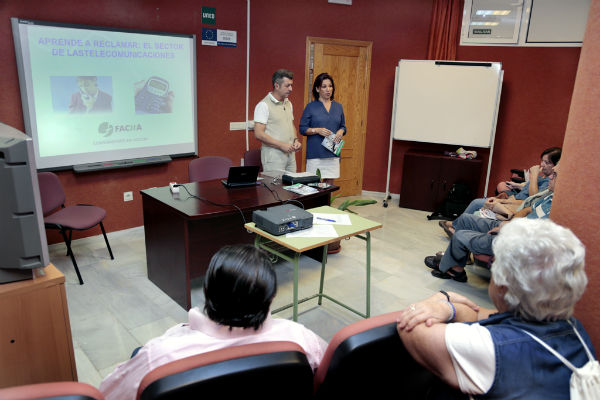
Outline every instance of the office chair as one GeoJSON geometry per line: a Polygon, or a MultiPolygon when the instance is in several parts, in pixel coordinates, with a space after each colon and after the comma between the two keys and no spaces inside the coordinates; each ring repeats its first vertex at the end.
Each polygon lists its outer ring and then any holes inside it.
{"type": "Polygon", "coordinates": [[[106,211],[99,207],[83,204],[65,207],[66,196],[62,186],[56,174],[49,172],[39,172],[38,177],[45,227],[48,229],[55,229],[59,230],[64,240],[67,247],[67,253],[70,257],[81,285],[84,284],[71,247],[72,234],[73,230],[87,230],[99,224],[112,260],[114,258],[102,221],[106,215],[106,211]]]}
{"type": "Polygon", "coordinates": [[[481,267],[486,268],[491,270],[492,265],[495,259],[495,257],[491,255],[481,254],[477,254],[473,253],[473,257],[474,261],[475,264],[481,267]]]}
{"type": "Polygon", "coordinates": [[[302,348],[296,343],[282,341],[257,343],[230,347],[189,357],[163,365],[148,373],[143,379],[138,389],[137,400],[156,400],[198,398],[233,398],[278,398],[294,398],[301,399],[310,398],[312,393],[313,372],[302,348]]]}
{"type": "Polygon", "coordinates": [[[262,171],[261,153],[261,149],[259,148],[260,149],[255,149],[249,150],[244,153],[244,166],[259,166],[259,171],[262,171]]]}
{"type": "Polygon", "coordinates": [[[405,348],[396,330],[396,321],[400,314],[398,311],[370,318],[348,325],[336,333],[329,344],[323,359],[315,374],[314,386],[316,397],[321,399],[338,398],[383,398],[392,393],[394,397],[402,399],[425,399],[438,398],[440,392],[444,393],[448,389],[452,390],[433,374],[416,362],[405,348]]]}
{"type": "Polygon", "coordinates": [[[18,386],[0,389],[0,399],[23,400],[42,400],[46,399],[50,400],[104,400],[104,397],[99,390],[92,386],[85,383],[65,381],[66,382],[57,382],[34,384],[18,386]]]}
{"type": "Polygon", "coordinates": [[[209,180],[225,178],[228,178],[229,168],[234,164],[229,158],[217,156],[205,156],[192,160],[189,165],[189,176],[190,182],[201,182],[209,180]]]}

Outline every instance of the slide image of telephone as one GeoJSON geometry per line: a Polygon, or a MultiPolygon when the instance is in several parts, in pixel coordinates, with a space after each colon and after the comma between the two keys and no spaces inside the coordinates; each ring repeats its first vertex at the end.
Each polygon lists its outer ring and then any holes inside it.
{"type": "Polygon", "coordinates": [[[169,98],[169,85],[168,81],[160,77],[154,76],[148,79],[142,88],[135,96],[135,107],[136,113],[150,113],[154,114],[161,113],[167,113],[171,112],[169,98]]]}

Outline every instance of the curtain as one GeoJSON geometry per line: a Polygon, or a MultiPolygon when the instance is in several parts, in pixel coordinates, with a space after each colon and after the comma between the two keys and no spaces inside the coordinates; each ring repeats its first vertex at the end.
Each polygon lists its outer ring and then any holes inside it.
{"type": "Polygon", "coordinates": [[[431,23],[427,56],[427,59],[446,60],[456,60],[457,45],[459,44],[463,6],[463,0],[434,0],[431,23]]]}

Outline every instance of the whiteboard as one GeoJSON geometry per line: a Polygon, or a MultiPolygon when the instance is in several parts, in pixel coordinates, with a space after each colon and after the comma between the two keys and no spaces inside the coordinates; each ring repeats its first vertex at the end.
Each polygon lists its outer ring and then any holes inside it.
{"type": "Polygon", "coordinates": [[[400,60],[396,73],[392,125],[393,139],[400,140],[489,148],[493,145],[503,73],[500,62],[463,62],[424,60],[400,60]]]}

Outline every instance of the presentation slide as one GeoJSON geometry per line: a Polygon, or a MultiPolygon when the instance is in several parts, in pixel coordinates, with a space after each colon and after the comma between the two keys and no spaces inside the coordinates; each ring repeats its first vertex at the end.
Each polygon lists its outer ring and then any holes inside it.
{"type": "Polygon", "coordinates": [[[33,137],[37,168],[42,169],[62,168],[80,164],[165,155],[197,154],[195,36],[150,32],[119,31],[107,28],[68,25],[12,18],[13,31],[27,134],[33,137]]]}

